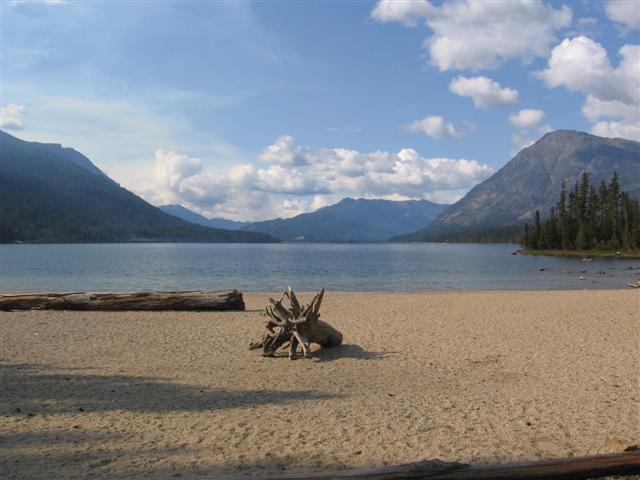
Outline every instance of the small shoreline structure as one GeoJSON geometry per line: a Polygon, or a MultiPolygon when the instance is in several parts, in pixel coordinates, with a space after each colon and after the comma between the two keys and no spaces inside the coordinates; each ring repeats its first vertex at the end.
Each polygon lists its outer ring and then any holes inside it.
{"type": "Polygon", "coordinates": [[[107,293],[76,292],[54,293],[0,294],[0,311],[23,310],[71,310],[94,311],[210,311],[237,310],[245,310],[243,295],[240,291],[234,289],[219,291],[183,291],[161,292],[107,293]]]}

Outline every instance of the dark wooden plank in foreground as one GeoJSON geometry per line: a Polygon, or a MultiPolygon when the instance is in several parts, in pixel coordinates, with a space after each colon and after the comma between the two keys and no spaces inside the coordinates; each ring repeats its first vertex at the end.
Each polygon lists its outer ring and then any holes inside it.
{"type": "MultiPolygon", "coordinates": [[[[544,479],[548,480],[559,479],[588,479],[614,475],[624,476],[640,474],[640,450],[587,457],[576,457],[514,464],[474,465],[436,460],[376,468],[307,474],[280,474],[258,477],[237,476],[233,477],[224,477],[220,480],[286,480],[395,480],[402,479],[451,480],[521,480],[544,479]]],[[[206,477],[192,477],[202,479],[206,477]]]]}
{"type": "Polygon", "coordinates": [[[198,291],[162,292],[106,293],[74,292],[70,293],[40,293],[18,294],[0,294],[0,310],[71,310],[94,311],[206,311],[229,310],[244,310],[245,306],[242,293],[236,290],[224,291],[198,291]]]}

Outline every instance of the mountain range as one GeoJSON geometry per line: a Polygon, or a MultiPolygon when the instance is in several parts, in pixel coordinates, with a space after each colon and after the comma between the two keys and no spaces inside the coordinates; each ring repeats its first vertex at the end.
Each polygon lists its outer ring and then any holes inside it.
{"type": "Polygon", "coordinates": [[[250,224],[252,222],[243,222],[225,219],[223,218],[215,218],[209,219],[179,204],[168,204],[157,207],[161,210],[166,213],[190,222],[199,225],[216,228],[231,230],[238,230],[250,224]]]}
{"type": "Polygon", "coordinates": [[[564,180],[568,191],[585,171],[590,173],[592,184],[608,181],[615,171],[619,176],[621,189],[636,197],[640,195],[640,143],[628,140],[604,138],[581,132],[561,130],[547,134],[534,144],[522,150],[494,175],[471,189],[461,200],[449,206],[422,200],[396,201],[346,198],[335,204],[291,218],[248,223],[222,219],[208,219],[180,205],[166,205],[156,208],[114,182],[81,153],[59,145],[23,141],[0,130],[0,242],[123,242],[128,241],[189,242],[275,242],[279,241],[326,242],[429,241],[508,241],[516,236],[522,223],[531,221],[537,209],[543,217],[557,201],[564,180]]]}
{"type": "Polygon", "coordinates": [[[394,236],[410,232],[433,221],[446,206],[425,200],[395,201],[372,199],[359,199],[345,198],[336,204],[324,207],[310,213],[304,213],[288,219],[277,219],[252,223],[242,229],[246,231],[267,233],[287,241],[326,242],[383,242],[394,236]]]}
{"type": "Polygon", "coordinates": [[[86,157],[75,150],[58,145],[23,141],[0,130],[0,219],[0,242],[123,242],[136,241],[173,242],[275,242],[280,241],[263,233],[233,231],[209,228],[187,222],[167,214],[120,186],[101,171],[86,157]]]}
{"type": "Polygon", "coordinates": [[[616,171],[619,175],[621,189],[634,197],[640,196],[640,143],[632,140],[604,138],[582,132],[567,130],[559,130],[545,135],[532,145],[522,150],[494,175],[474,187],[460,200],[447,208],[428,226],[410,234],[394,238],[393,241],[442,241],[457,238],[464,232],[496,231],[505,226],[521,225],[532,221],[536,211],[544,218],[557,201],[564,181],[568,191],[576,183],[584,171],[589,172],[592,184],[598,185],[602,181],[608,182],[616,171]]]}
{"type": "Polygon", "coordinates": [[[383,242],[394,236],[410,232],[431,222],[447,206],[423,200],[399,201],[345,198],[336,204],[321,208],[313,212],[301,214],[287,219],[280,218],[257,222],[237,222],[221,219],[209,219],[192,211],[181,205],[165,205],[158,208],[185,220],[204,225],[219,224],[224,220],[230,227],[246,231],[267,233],[285,241],[314,242],[383,242]]]}

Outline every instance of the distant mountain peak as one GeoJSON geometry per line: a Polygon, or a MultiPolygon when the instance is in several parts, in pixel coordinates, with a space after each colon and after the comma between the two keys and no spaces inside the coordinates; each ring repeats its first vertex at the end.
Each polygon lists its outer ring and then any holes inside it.
{"type": "Polygon", "coordinates": [[[557,201],[563,180],[569,186],[574,184],[585,170],[589,172],[595,184],[603,180],[608,181],[616,170],[620,176],[621,188],[634,196],[640,195],[640,143],[630,140],[599,137],[585,132],[570,130],[558,130],[546,134],[532,145],[523,149],[491,177],[477,185],[460,200],[443,211],[440,215],[425,231],[441,230],[447,227],[484,227],[492,225],[506,225],[530,221],[537,210],[544,216],[557,201]]]}
{"type": "Polygon", "coordinates": [[[243,229],[268,233],[287,241],[330,242],[376,242],[385,241],[394,236],[409,232],[428,224],[440,213],[445,206],[426,201],[394,201],[379,199],[369,199],[345,197],[336,203],[309,213],[304,213],[288,219],[277,219],[252,223],[243,229]]]}

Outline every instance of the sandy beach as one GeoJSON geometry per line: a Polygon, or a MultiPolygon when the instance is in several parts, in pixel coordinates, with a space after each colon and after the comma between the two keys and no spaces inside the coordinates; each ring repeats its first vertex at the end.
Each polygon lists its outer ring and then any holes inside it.
{"type": "Polygon", "coordinates": [[[345,334],[343,347],[315,351],[313,360],[263,357],[246,347],[263,333],[261,311],[270,294],[246,293],[247,312],[193,313],[0,312],[0,435],[0,477],[9,479],[40,478],[161,478],[310,471],[381,465],[432,459],[485,462],[536,459],[615,452],[640,441],[640,292],[629,290],[614,291],[445,293],[326,293],[321,316],[345,334]]]}

